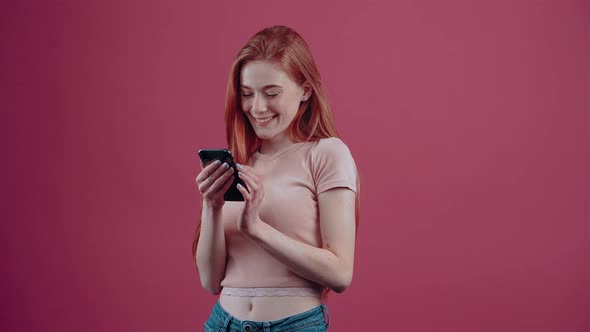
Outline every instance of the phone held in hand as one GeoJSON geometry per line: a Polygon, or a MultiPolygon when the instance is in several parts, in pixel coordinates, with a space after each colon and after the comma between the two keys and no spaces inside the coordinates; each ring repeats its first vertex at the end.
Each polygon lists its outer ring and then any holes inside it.
{"type": "Polygon", "coordinates": [[[241,193],[237,188],[237,183],[241,184],[245,188],[247,188],[244,182],[239,178],[237,169],[236,164],[229,150],[225,149],[201,149],[198,151],[200,159],[205,166],[212,162],[216,160],[220,160],[222,165],[225,162],[234,169],[234,173],[232,175],[234,179],[233,183],[225,193],[224,198],[225,201],[244,201],[243,195],[241,193]]]}

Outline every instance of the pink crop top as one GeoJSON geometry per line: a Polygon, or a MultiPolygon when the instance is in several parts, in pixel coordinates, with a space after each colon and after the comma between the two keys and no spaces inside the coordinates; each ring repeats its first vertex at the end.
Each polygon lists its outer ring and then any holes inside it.
{"type": "MultiPolygon", "coordinates": [[[[260,218],[264,221],[291,238],[318,247],[322,247],[319,221],[318,194],[336,187],[345,187],[356,192],[356,166],[348,147],[338,138],[332,137],[313,142],[295,143],[284,150],[270,155],[255,152],[247,163],[253,167],[263,182],[265,192],[260,211],[260,218]]],[[[321,286],[292,272],[285,266],[237,230],[236,221],[244,202],[228,202],[224,204],[222,212],[227,252],[227,263],[225,276],[221,283],[221,287],[307,287],[320,288],[321,286]]]]}

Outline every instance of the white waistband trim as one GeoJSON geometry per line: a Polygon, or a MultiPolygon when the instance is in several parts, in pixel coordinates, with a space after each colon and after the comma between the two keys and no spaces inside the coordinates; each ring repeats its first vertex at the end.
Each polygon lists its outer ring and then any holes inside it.
{"type": "Polygon", "coordinates": [[[301,297],[321,297],[321,289],[314,288],[300,287],[278,288],[243,288],[223,287],[221,293],[221,294],[230,296],[251,297],[261,297],[265,296],[274,297],[288,296],[301,297]]]}

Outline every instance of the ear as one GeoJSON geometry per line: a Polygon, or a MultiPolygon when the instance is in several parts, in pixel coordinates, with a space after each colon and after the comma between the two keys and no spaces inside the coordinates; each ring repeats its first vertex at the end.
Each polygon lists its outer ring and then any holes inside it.
{"type": "Polygon", "coordinates": [[[313,89],[311,85],[308,81],[307,81],[302,84],[303,92],[302,100],[300,101],[304,102],[308,100],[312,94],[313,93],[313,89]]]}

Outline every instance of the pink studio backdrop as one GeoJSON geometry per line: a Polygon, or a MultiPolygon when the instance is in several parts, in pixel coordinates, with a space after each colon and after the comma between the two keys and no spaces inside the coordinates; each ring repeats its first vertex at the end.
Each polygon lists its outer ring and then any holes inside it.
{"type": "Polygon", "coordinates": [[[3,173],[1,308],[1,331],[200,331],[216,299],[201,288],[190,250],[199,209],[199,196],[194,180],[199,169],[196,151],[203,147],[224,147],[223,102],[229,66],[238,49],[259,29],[276,23],[293,27],[308,41],[327,86],[340,134],[355,156],[362,178],[362,208],[353,285],[343,294],[332,294],[327,303],[332,315],[332,331],[590,331],[590,152],[590,93],[590,7],[586,1],[541,0],[537,1],[384,1],[349,3],[341,1],[233,1],[102,1],[16,2],[3,4],[1,21],[3,173]]]}

